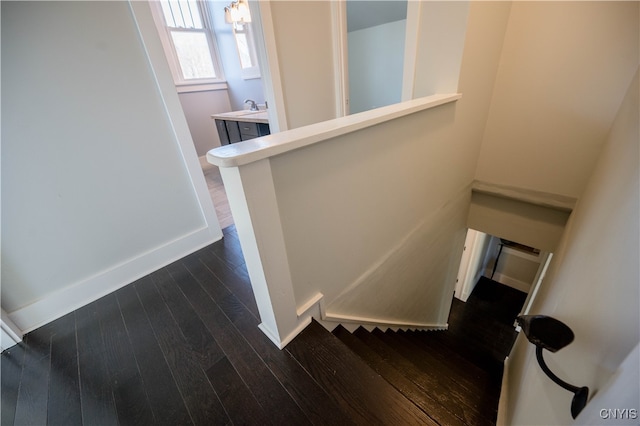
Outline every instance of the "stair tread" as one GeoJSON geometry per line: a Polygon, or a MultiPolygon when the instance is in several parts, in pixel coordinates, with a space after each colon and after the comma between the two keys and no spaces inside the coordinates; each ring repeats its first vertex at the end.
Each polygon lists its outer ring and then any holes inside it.
{"type": "Polygon", "coordinates": [[[435,334],[432,338],[439,340],[441,343],[483,370],[500,380],[502,376],[503,366],[503,360],[499,360],[492,354],[485,351],[482,346],[471,341],[465,340],[452,332],[444,331],[446,332],[435,334]]]}
{"type": "Polygon", "coordinates": [[[451,359],[446,363],[434,357],[405,337],[392,332],[383,333],[379,330],[373,330],[375,335],[394,347],[402,356],[406,358],[426,374],[431,374],[437,377],[462,400],[464,405],[470,410],[469,415],[478,423],[481,417],[490,422],[496,423],[499,390],[490,383],[485,383],[467,378],[457,367],[451,359]],[[485,407],[495,407],[495,410],[488,411],[485,407]]]}
{"type": "Polygon", "coordinates": [[[504,324],[490,319],[478,312],[470,314],[466,321],[471,321],[476,325],[472,330],[461,324],[451,324],[450,331],[455,333],[460,337],[464,336],[465,341],[484,347],[494,358],[498,359],[501,355],[509,350],[516,335],[513,325],[504,324]]]}
{"type": "MultiPolygon", "coordinates": [[[[371,334],[395,350],[399,355],[415,366],[417,370],[426,376],[430,377],[437,381],[443,392],[447,392],[450,398],[458,404],[463,411],[465,417],[470,423],[475,425],[488,424],[495,424],[495,413],[492,411],[488,413],[480,407],[477,401],[470,399],[469,395],[478,392],[483,394],[489,390],[471,389],[462,386],[451,378],[446,371],[438,369],[433,369],[421,362],[422,351],[418,349],[410,343],[392,334],[387,334],[376,328],[371,334]]],[[[494,406],[494,402],[491,397],[490,403],[494,406]]]]}
{"type": "Polygon", "coordinates": [[[381,356],[405,376],[431,396],[440,402],[447,410],[467,424],[472,425],[491,424],[483,416],[479,416],[471,407],[467,407],[463,398],[444,382],[440,376],[426,373],[377,336],[368,332],[361,327],[353,333],[377,352],[381,356]]]}
{"type": "Polygon", "coordinates": [[[435,348],[409,335],[398,333],[391,333],[387,330],[386,334],[411,346],[412,350],[420,355],[415,362],[418,367],[445,371],[449,378],[461,385],[478,391],[495,390],[495,382],[491,380],[489,374],[478,367],[468,370],[460,367],[468,366],[464,362],[459,365],[455,352],[448,349],[435,348]]]}
{"type": "Polygon", "coordinates": [[[479,280],[467,302],[473,304],[475,311],[480,312],[486,317],[503,324],[507,326],[512,326],[515,319],[520,312],[527,296],[527,293],[507,286],[491,279],[483,276],[479,280]]]}
{"type": "Polygon", "coordinates": [[[337,338],[313,320],[286,348],[320,385],[330,390],[329,394],[333,396],[340,407],[351,414],[355,423],[398,424],[432,424],[432,420],[414,404],[395,389],[356,355],[337,338]]]}
{"type": "MultiPolygon", "coordinates": [[[[498,283],[492,290],[485,287],[486,281],[481,280],[476,287],[466,303],[453,297],[449,320],[449,328],[446,333],[437,337],[441,339],[453,349],[461,352],[461,354],[480,366],[493,372],[497,369],[501,371],[505,356],[508,354],[517,336],[513,324],[514,319],[510,321],[497,320],[486,312],[488,307],[480,307],[477,302],[480,297],[476,297],[476,292],[480,292],[483,297],[489,297],[492,291],[505,291],[510,292],[512,289],[498,283]]],[[[503,309],[499,303],[494,303],[492,309],[497,310],[503,309]]],[[[503,298],[501,294],[496,294],[491,297],[499,299],[503,298]]]]}
{"type": "Polygon", "coordinates": [[[455,362],[456,367],[459,372],[484,384],[491,384],[495,386],[500,386],[501,380],[461,355],[458,352],[442,343],[439,339],[433,338],[433,334],[443,333],[446,331],[401,331],[397,334],[408,338],[422,349],[440,359],[455,362]]]}
{"type": "Polygon", "coordinates": [[[337,337],[372,368],[409,399],[432,418],[437,424],[456,425],[464,425],[461,419],[456,417],[434,398],[412,382],[401,373],[394,367],[388,363],[379,355],[361,340],[353,335],[342,326],[338,326],[333,332],[337,337]]]}

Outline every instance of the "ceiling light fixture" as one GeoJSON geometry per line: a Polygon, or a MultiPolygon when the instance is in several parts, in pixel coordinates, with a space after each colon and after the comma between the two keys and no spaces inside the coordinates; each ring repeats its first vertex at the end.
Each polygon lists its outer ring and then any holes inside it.
{"type": "Polygon", "coordinates": [[[230,5],[224,8],[225,14],[225,19],[226,23],[233,24],[234,28],[238,29],[238,28],[247,23],[251,22],[251,16],[247,0],[236,0],[238,1],[233,1],[230,5]]]}

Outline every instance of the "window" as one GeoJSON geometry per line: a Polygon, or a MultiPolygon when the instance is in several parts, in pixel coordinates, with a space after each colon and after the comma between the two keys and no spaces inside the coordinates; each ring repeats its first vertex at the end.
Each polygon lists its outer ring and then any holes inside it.
{"type": "Polygon", "coordinates": [[[240,62],[242,77],[245,79],[258,78],[260,77],[260,73],[256,58],[256,54],[253,39],[253,35],[249,24],[234,24],[233,31],[235,40],[240,62]]]}
{"type": "Polygon", "coordinates": [[[163,0],[150,2],[155,19],[176,85],[211,83],[222,82],[223,78],[214,37],[206,7],[203,2],[192,0],[163,0]]]}

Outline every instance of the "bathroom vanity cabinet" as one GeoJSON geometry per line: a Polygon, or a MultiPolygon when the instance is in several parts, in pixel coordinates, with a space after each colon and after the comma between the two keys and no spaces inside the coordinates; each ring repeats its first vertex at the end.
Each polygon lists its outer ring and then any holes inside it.
{"type": "Polygon", "coordinates": [[[211,116],[215,121],[217,131],[222,145],[243,141],[270,134],[267,113],[266,111],[251,111],[243,110],[226,113],[216,114],[211,116]]]}

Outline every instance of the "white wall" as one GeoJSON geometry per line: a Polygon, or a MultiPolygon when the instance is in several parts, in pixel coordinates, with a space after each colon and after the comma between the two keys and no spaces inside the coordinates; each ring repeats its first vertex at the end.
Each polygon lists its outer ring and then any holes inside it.
{"type": "Polygon", "coordinates": [[[521,291],[528,293],[535,279],[541,264],[542,254],[535,255],[531,253],[520,251],[516,249],[505,245],[500,253],[500,249],[501,239],[492,236],[487,255],[487,264],[482,272],[484,276],[490,278],[493,273],[493,280],[521,291]],[[493,270],[496,263],[496,259],[498,259],[498,263],[494,274],[493,270]]]}
{"type": "MultiPolygon", "coordinates": [[[[404,68],[415,68],[413,76],[416,81],[405,81],[403,89],[411,93],[405,93],[405,99],[414,98],[439,93],[455,92],[461,79],[461,61],[464,47],[466,55],[475,55],[472,50],[494,36],[494,30],[488,28],[491,23],[497,23],[500,36],[491,49],[500,49],[502,45],[501,41],[504,27],[502,22],[498,23],[496,19],[501,21],[504,13],[508,13],[510,3],[506,4],[497,16],[487,3],[481,3],[462,1],[435,1],[415,2],[409,1],[407,13],[407,24],[408,28],[406,46],[408,58],[404,68]],[[483,13],[484,15],[475,25],[486,26],[487,31],[477,31],[478,44],[465,35],[469,29],[467,25],[470,7],[475,7],[475,14],[483,13]],[[417,53],[412,63],[411,56],[414,49],[417,53]],[[483,8],[488,12],[479,12],[483,8]]],[[[411,80],[411,70],[405,69],[405,79],[411,80]]],[[[491,59],[481,66],[494,66],[491,59]]],[[[493,88],[493,80],[487,85],[493,88]]]]}
{"type": "Polygon", "coordinates": [[[468,219],[468,226],[486,233],[550,252],[554,252],[559,241],[564,231],[566,223],[570,215],[569,211],[556,209],[502,196],[496,196],[475,191],[472,196],[468,219]]]}
{"type": "MultiPolygon", "coordinates": [[[[530,313],[550,315],[566,323],[575,332],[575,341],[555,354],[544,354],[552,371],[570,383],[589,387],[592,395],[599,392],[598,398],[591,402],[606,400],[605,386],[625,358],[639,342],[640,320],[638,307],[640,274],[638,268],[640,254],[639,227],[640,207],[639,138],[639,93],[638,72],[636,67],[636,74],[627,92],[593,172],[568,224],[567,229],[530,313]]],[[[608,423],[597,417],[600,409],[613,407],[590,407],[585,417],[581,416],[573,423],[569,410],[572,394],[552,383],[541,371],[535,360],[534,347],[520,334],[510,357],[509,365],[508,402],[506,423],[519,425],[608,423]]],[[[638,383],[636,367],[636,379],[627,384],[627,392],[635,396],[634,406],[624,407],[638,409],[638,383]]]]}
{"type": "Polygon", "coordinates": [[[203,177],[189,175],[197,166],[197,159],[166,63],[157,64],[162,51],[147,4],[135,4],[141,12],[136,23],[128,2],[2,2],[2,113],[2,307],[23,331],[35,327],[111,291],[221,236],[203,177]],[[141,36],[137,25],[148,30],[141,36]]]}
{"type": "Polygon", "coordinates": [[[494,92],[476,176],[478,180],[576,197],[581,195],[625,91],[638,63],[639,2],[513,2],[494,92]]]}
{"type": "Polygon", "coordinates": [[[580,423],[584,426],[599,426],[604,423],[609,424],[634,426],[638,424],[640,412],[638,401],[640,400],[640,390],[638,386],[640,382],[640,345],[637,345],[625,359],[610,379],[593,398],[581,414],[580,423]]]}
{"type": "Polygon", "coordinates": [[[406,19],[359,30],[348,32],[348,43],[349,99],[350,113],[355,113],[395,103],[400,102],[402,93],[402,86],[406,24],[406,19]]]}
{"type": "MultiPolygon", "coordinates": [[[[511,2],[473,2],[466,4],[462,2],[428,2],[433,16],[423,16],[425,29],[429,28],[435,40],[447,39],[446,44],[441,46],[442,51],[434,50],[433,40],[419,44],[416,62],[415,91],[414,97],[427,96],[437,88],[442,93],[456,90],[456,86],[448,75],[459,68],[459,83],[457,89],[464,97],[457,103],[456,121],[448,146],[459,154],[438,165],[438,169],[446,174],[449,169],[463,170],[467,173],[475,169],[480,151],[481,142],[492,96],[493,86],[501,52],[503,39],[511,6],[511,2]],[[458,64],[451,58],[443,63],[444,68],[430,69],[428,65],[434,54],[442,54],[449,49],[461,55],[458,64]],[[449,16],[457,19],[444,28],[430,24],[438,16],[449,16]],[[463,40],[455,36],[448,37],[450,31],[456,32],[456,27],[464,36],[463,40]],[[445,32],[438,36],[437,27],[445,32]]],[[[473,172],[465,176],[465,181],[473,178],[473,172]]]]}
{"type": "Polygon", "coordinates": [[[179,93],[179,98],[198,156],[203,156],[209,150],[222,145],[221,144],[214,121],[211,117],[212,114],[232,111],[227,90],[213,90],[211,91],[200,91],[179,93]]]}
{"type": "Polygon", "coordinates": [[[321,1],[272,1],[270,6],[274,32],[274,41],[276,49],[279,68],[279,77],[282,83],[284,99],[284,108],[289,129],[336,118],[331,16],[331,2],[321,1]]]}

